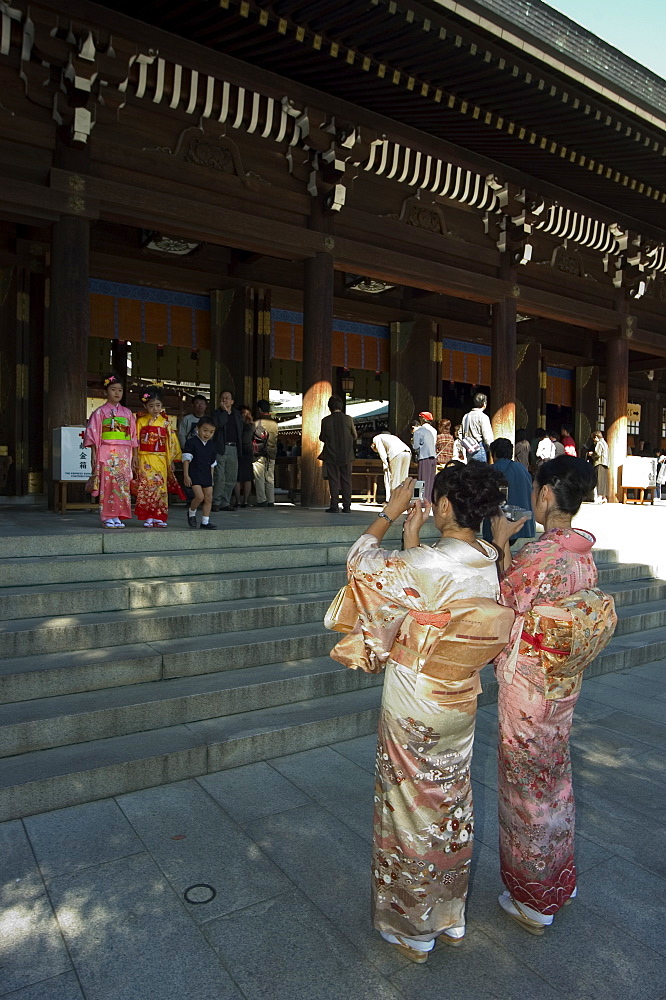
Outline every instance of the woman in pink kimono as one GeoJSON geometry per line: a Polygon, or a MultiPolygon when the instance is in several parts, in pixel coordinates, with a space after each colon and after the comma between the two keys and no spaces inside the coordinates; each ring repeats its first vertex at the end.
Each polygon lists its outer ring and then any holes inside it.
{"type": "Polygon", "coordinates": [[[136,452],[138,445],[134,415],[129,409],[121,405],[123,386],[117,376],[111,375],[104,380],[104,385],[107,401],[93,412],[89,418],[82,445],[92,448],[91,461],[93,471],[91,493],[100,497],[100,515],[105,528],[125,528],[122,519],[131,519],[130,485],[133,470],[136,466],[136,452]]]}
{"type": "Polygon", "coordinates": [[[569,736],[581,679],[553,691],[545,676],[539,651],[557,654],[557,649],[546,648],[541,635],[532,635],[524,628],[524,615],[540,604],[544,606],[596,585],[597,573],[591,551],[595,541],[590,533],[571,527],[571,522],[594,483],[594,469],[582,459],[562,455],[538,466],[532,496],[533,511],[545,530],[538,540],[527,543],[512,560],[507,541],[517,526],[499,517],[493,521],[493,538],[502,553],[504,565],[500,600],[517,613],[510,645],[497,658],[499,737],[499,817],[501,874],[506,890],[499,898],[500,906],[528,932],[541,936],[559,909],[576,895],[576,870],[574,860],[574,833],[575,807],[572,787],[569,736]]]}
{"type": "Polygon", "coordinates": [[[412,478],[393,491],[384,509],[348,553],[348,573],[360,619],[356,629],[337,644],[332,656],[349,667],[375,672],[385,668],[377,753],[372,874],[372,905],[374,925],[385,940],[413,962],[425,962],[438,936],[449,945],[461,945],[465,934],[465,909],[473,839],[473,812],[470,773],[480,669],[508,642],[514,615],[496,604],[499,591],[495,548],[475,536],[483,517],[498,512],[503,477],[483,463],[444,468],[434,479],[434,522],[442,537],[431,547],[419,543],[419,531],[428,520],[431,504],[412,505],[412,478]],[[403,552],[379,547],[390,524],[407,509],[403,552]]]}

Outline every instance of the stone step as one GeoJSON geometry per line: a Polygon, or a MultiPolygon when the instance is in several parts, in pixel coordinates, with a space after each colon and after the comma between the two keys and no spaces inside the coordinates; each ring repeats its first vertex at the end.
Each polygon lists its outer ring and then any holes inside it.
{"type": "MultiPolygon", "coordinates": [[[[159,608],[145,608],[47,618],[14,620],[0,623],[0,655],[14,658],[25,656],[143,643],[153,643],[167,640],[257,629],[275,628],[302,623],[321,622],[335,590],[306,596],[288,594],[282,597],[255,598],[159,608]]],[[[618,634],[660,627],[666,623],[666,605],[662,601],[626,605],[618,609],[618,634]]]]}
{"type": "Polygon", "coordinates": [[[205,774],[269,758],[293,753],[368,734],[376,729],[381,690],[377,685],[350,692],[214,719],[28,753],[0,760],[0,822],[205,774]]]}
{"type": "Polygon", "coordinates": [[[596,561],[598,573],[598,586],[603,587],[626,583],[630,583],[656,578],[650,566],[639,563],[615,564],[596,561]]]}
{"type": "Polygon", "coordinates": [[[346,669],[328,656],[323,656],[198,676],[165,680],[0,706],[0,758],[73,744],[159,729],[327,696],[381,683],[380,677],[346,669]]]}
{"type": "MultiPolygon", "coordinates": [[[[298,524],[294,523],[293,512],[288,509],[272,515],[270,525],[255,521],[255,513],[241,512],[233,518],[233,526],[229,526],[221,514],[216,516],[217,531],[206,534],[205,542],[185,525],[185,506],[172,509],[170,527],[164,531],[145,530],[135,523],[123,531],[105,531],[96,527],[84,532],[66,532],[50,535],[38,533],[0,536],[0,559],[35,557],[44,560],[54,560],[59,557],[129,553],[147,555],[172,552],[188,553],[195,547],[203,551],[238,548],[265,548],[268,538],[271,544],[280,545],[326,544],[351,545],[369,522],[372,511],[356,511],[341,520],[322,519],[321,512],[298,511],[298,524]],[[312,516],[313,524],[302,524],[303,516],[312,516]]],[[[597,562],[618,562],[616,550],[598,548],[593,551],[597,562]]],[[[438,536],[432,522],[423,528],[422,538],[432,543],[438,536]]],[[[395,542],[401,537],[401,524],[397,523],[387,533],[388,540],[395,542]]]]}
{"type": "Polygon", "coordinates": [[[627,606],[622,606],[617,609],[618,621],[616,632],[618,636],[639,632],[645,634],[646,638],[649,634],[650,630],[659,628],[666,625],[666,603],[662,600],[652,602],[632,604],[627,606]]]}
{"type": "Polygon", "coordinates": [[[310,596],[296,595],[217,602],[161,608],[146,608],[48,618],[14,620],[0,623],[0,656],[15,657],[142,643],[261,628],[272,628],[315,621],[321,622],[335,591],[310,596]]]}
{"type": "MultiPolygon", "coordinates": [[[[375,731],[381,691],[381,678],[373,678],[375,684],[345,693],[136,733],[15,755],[0,760],[0,822],[175,781],[365,735],[375,731]]],[[[666,628],[651,630],[648,642],[637,634],[617,637],[587,671],[588,676],[620,670],[661,659],[666,655],[666,628]]],[[[490,665],[482,673],[484,689],[479,701],[480,705],[496,702],[497,686],[490,665]]]]}
{"type": "MultiPolygon", "coordinates": [[[[329,519],[321,524],[322,516],[317,512],[312,512],[312,525],[302,524],[305,511],[298,511],[297,524],[288,509],[283,512],[276,522],[272,517],[270,527],[250,513],[251,522],[247,520],[249,512],[240,512],[233,520],[233,526],[227,526],[221,513],[213,518],[219,530],[205,533],[205,540],[186,526],[185,506],[171,510],[171,522],[167,530],[145,530],[136,523],[122,531],[95,529],[85,533],[62,533],[53,535],[31,534],[0,536],[0,559],[35,557],[45,559],[74,555],[95,555],[127,553],[147,555],[172,551],[187,553],[195,547],[204,550],[240,548],[264,548],[269,540],[273,544],[290,545],[338,543],[350,545],[359,535],[370,519],[370,513],[358,512],[338,521],[329,519]]],[[[389,533],[391,537],[399,538],[401,529],[397,524],[389,533]]],[[[426,535],[435,535],[434,527],[426,527],[426,535]]]]}
{"type": "MultiPolygon", "coordinates": [[[[32,752],[36,750],[162,728],[225,715],[229,715],[350,690],[378,682],[376,678],[345,669],[327,655],[242,667],[235,663],[227,670],[176,677],[163,674],[157,680],[78,693],[17,702],[0,706],[0,757],[32,752]]],[[[618,636],[592,665],[590,675],[626,668],[658,658],[666,637],[666,627],[642,632],[638,642],[618,636]]],[[[484,671],[484,693],[480,703],[496,700],[496,686],[491,666],[484,671]]],[[[335,640],[335,635],[328,633],[322,636],[329,649],[335,640]]],[[[275,653],[276,643],[269,643],[267,648],[275,653]]]]}
{"type": "Polygon", "coordinates": [[[152,581],[163,578],[212,574],[218,575],[247,571],[261,572],[269,570],[344,564],[348,546],[313,542],[305,544],[282,545],[272,544],[257,548],[208,548],[135,554],[119,553],[100,555],[65,555],[49,560],[33,556],[22,558],[9,558],[2,560],[2,579],[4,588],[104,581],[113,582],[140,580],[152,581]]]}
{"type": "MultiPolygon", "coordinates": [[[[186,550],[168,549],[158,553],[121,554],[79,553],[46,558],[33,555],[3,559],[0,586],[0,620],[63,614],[78,614],[83,610],[104,611],[172,603],[169,594],[178,593],[178,588],[170,588],[169,582],[220,581],[218,587],[223,590],[223,581],[226,576],[244,574],[278,575],[292,570],[344,566],[349,546],[318,541],[307,544],[272,545],[245,549],[239,548],[209,547],[186,550]],[[31,595],[35,597],[31,610],[31,595]]],[[[619,565],[608,562],[609,550],[599,550],[594,553],[599,570],[599,585],[620,583],[655,577],[649,565],[635,563],[619,565]]],[[[201,600],[203,588],[192,586],[188,594],[187,586],[182,592],[183,600],[201,600]]],[[[392,529],[395,537],[389,537],[389,544],[399,545],[399,535],[392,529]]]]}
{"type": "Polygon", "coordinates": [[[604,584],[604,590],[613,596],[617,608],[638,604],[662,601],[666,600],[666,581],[651,579],[631,581],[630,587],[625,583],[604,584]]]}
{"type": "Polygon", "coordinates": [[[52,584],[0,589],[0,621],[144,608],[206,603],[246,598],[300,593],[308,594],[340,588],[345,580],[344,564],[339,565],[304,568],[253,570],[232,573],[167,576],[150,580],[100,581],[86,583],[52,584]]]}
{"type": "Polygon", "coordinates": [[[278,632],[273,628],[213,634],[150,643],[142,643],[12,658],[0,660],[0,704],[39,699],[162,680],[257,666],[279,660],[294,661],[308,657],[326,655],[338,639],[337,634],[324,629],[320,620],[310,623],[282,626],[278,632]]]}

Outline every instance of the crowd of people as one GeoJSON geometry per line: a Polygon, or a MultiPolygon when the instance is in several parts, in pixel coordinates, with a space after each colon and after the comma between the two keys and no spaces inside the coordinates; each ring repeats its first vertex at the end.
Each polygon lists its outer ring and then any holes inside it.
{"type": "MultiPolygon", "coordinates": [[[[372,913],[375,927],[386,941],[412,962],[424,963],[438,940],[450,946],[462,946],[467,931],[465,914],[474,831],[474,813],[471,787],[473,743],[480,668],[494,658],[499,689],[499,874],[506,888],[497,900],[502,910],[526,932],[542,937],[560,910],[578,895],[574,847],[575,806],[572,787],[569,735],[584,668],[610,640],[617,621],[612,598],[596,589],[597,575],[592,553],[594,536],[570,525],[594,482],[594,469],[585,460],[565,454],[538,465],[529,504],[545,531],[537,541],[528,542],[514,557],[508,545],[515,526],[499,514],[506,451],[494,440],[487,446],[496,463],[451,461],[435,476],[432,501],[413,501],[413,479],[394,485],[388,502],[349,551],[347,564],[352,607],[344,609],[346,634],[330,655],[349,668],[384,674],[377,755],[372,865],[372,913]],[[406,511],[401,551],[385,550],[381,544],[388,527],[406,511]],[[441,537],[433,546],[420,544],[419,535],[431,512],[441,537]],[[477,537],[482,520],[493,520],[489,542],[477,537]]],[[[483,437],[482,420],[465,424],[483,437]]]]}
{"type": "Polygon", "coordinates": [[[84,434],[83,445],[91,448],[92,475],[87,485],[88,492],[99,498],[100,515],[103,526],[109,529],[123,528],[132,515],[131,498],[135,496],[135,514],[146,528],[167,528],[170,493],[187,503],[187,525],[197,528],[197,513],[201,510],[200,529],[213,530],[217,527],[210,519],[211,512],[247,508],[253,482],[258,507],[274,507],[274,471],[277,452],[278,425],[271,415],[269,400],[257,401],[255,416],[248,406],[235,407],[232,391],[226,390],[220,394],[218,407],[210,415],[207,398],[200,394],[193,398],[192,412],[181,419],[176,434],[164,408],[162,385],[153,385],[142,391],[139,398],[141,408],[136,415],[123,403],[124,385],[116,375],[109,375],[103,382],[106,401],[91,414],[84,434]],[[183,461],[183,487],[175,476],[175,463],[183,461]]]}
{"type": "MultiPolygon", "coordinates": [[[[150,386],[140,394],[141,409],[136,415],[123,403],[124,385],[114,374],[104,380],[105,403],[93,412],[86,428],[84,444],[92,449],[93,474],[87,488],[100,499],[100,515],[105,528],[122,528],[131,515],[131,494],[136,496],[135,514],[146,527],[167,528],[169,493],[188,503],[187,523],[194,528],[201,508],[201,528],[214,529],[210,513],[248,509],[254,487],[257,508],[275,506],[275,459],[286,454],[268,400],[258,400],[254,411],[247,405],[236,406],[232,390],[223,390],[212,414],[205,395],[194,396],[191,412],[182,417],[175,433],[164,409],[162,386],[150,386]],[[183,486],[176,480],[174,463],[183,461],[183,486]]],[[[507,503],[524,509],[534,475],[543,463],[563,455],[578,457],[578,450],[569,427],[562,426],[559,434],[539,427],[531,441],[525,429],[517,430],[515,447],[507,438],[495,439],[487,412],[487,396],[480,392],[474,396],[472,408],[453,429],[449,418],[434,422],[432,413],[424,409],[412,423],[411,447],[399,436],[383,431],[374,435],[369,454],[381,459],[386,500],[407,475],[412,458],[416,459],[425,500],[432,500],[435,474],[450,464],[491,463],[500,465],[508,485],[507,503]]],[[[329,513],[350,512],[352,496],[352,470],[358,443],[357,429],[340,396],[332,395],[328,401],[329,415],[323,419],[320,430],[322,473],[330,489],[329,513]]],[[[601,431],[595,431],[581,453],[595,469],[594,502],[607,502],[609,449],[601,431]]],[[[658,456],[656,498],[666,485],[666,449],[658,456]]],[[[530,521],[515,537],[534,537],[534,521],[530,521]]],[[[639,454],[653,456],[651,446],[640,441],[639,454]]]]}

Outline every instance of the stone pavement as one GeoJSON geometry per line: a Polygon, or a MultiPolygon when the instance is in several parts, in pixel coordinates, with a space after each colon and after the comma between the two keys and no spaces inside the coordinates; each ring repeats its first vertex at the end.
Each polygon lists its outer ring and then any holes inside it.
{"type": "Polygon", "coordinates": [[[577,711],[572,740],[577,807],[579,899],[561,912],[544,938],[529,937],[499,910],[496,798],[496,708],[488,705],[479,711],[474,761],[476,837],[465,946],[458,950],[439,948],[425,966],[413,966],[394,953],[370,927],[369,880],[374,737],[366,737],[0,825],[0,997],[15,1000],[331,1000],[626,1000],[663,1000],[666,996],[666,796],[666,659],[622,672],[586,680],[577,711]],[[193,889],[185,903],[184,892],[199,882],[210,889],[193,889]]]}

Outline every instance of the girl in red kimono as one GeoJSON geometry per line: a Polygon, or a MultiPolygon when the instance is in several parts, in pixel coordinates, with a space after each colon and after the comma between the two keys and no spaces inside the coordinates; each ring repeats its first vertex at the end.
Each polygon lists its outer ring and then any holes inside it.
{"type": "Polygon", "coordinates": [[[162,391],[160,387],[154,386],[144,392],[141,397],[146,410],[137,417],[138,457],[138,477],[137,496],[135,512],[138,518],[144,522],[144,526],[166,528],[168,517],[168,492],[176,493],[184,501],[185,497],[176,480],[172,464],[182,458],[180,444],[164,410],[161,398],[162,391]]]}

